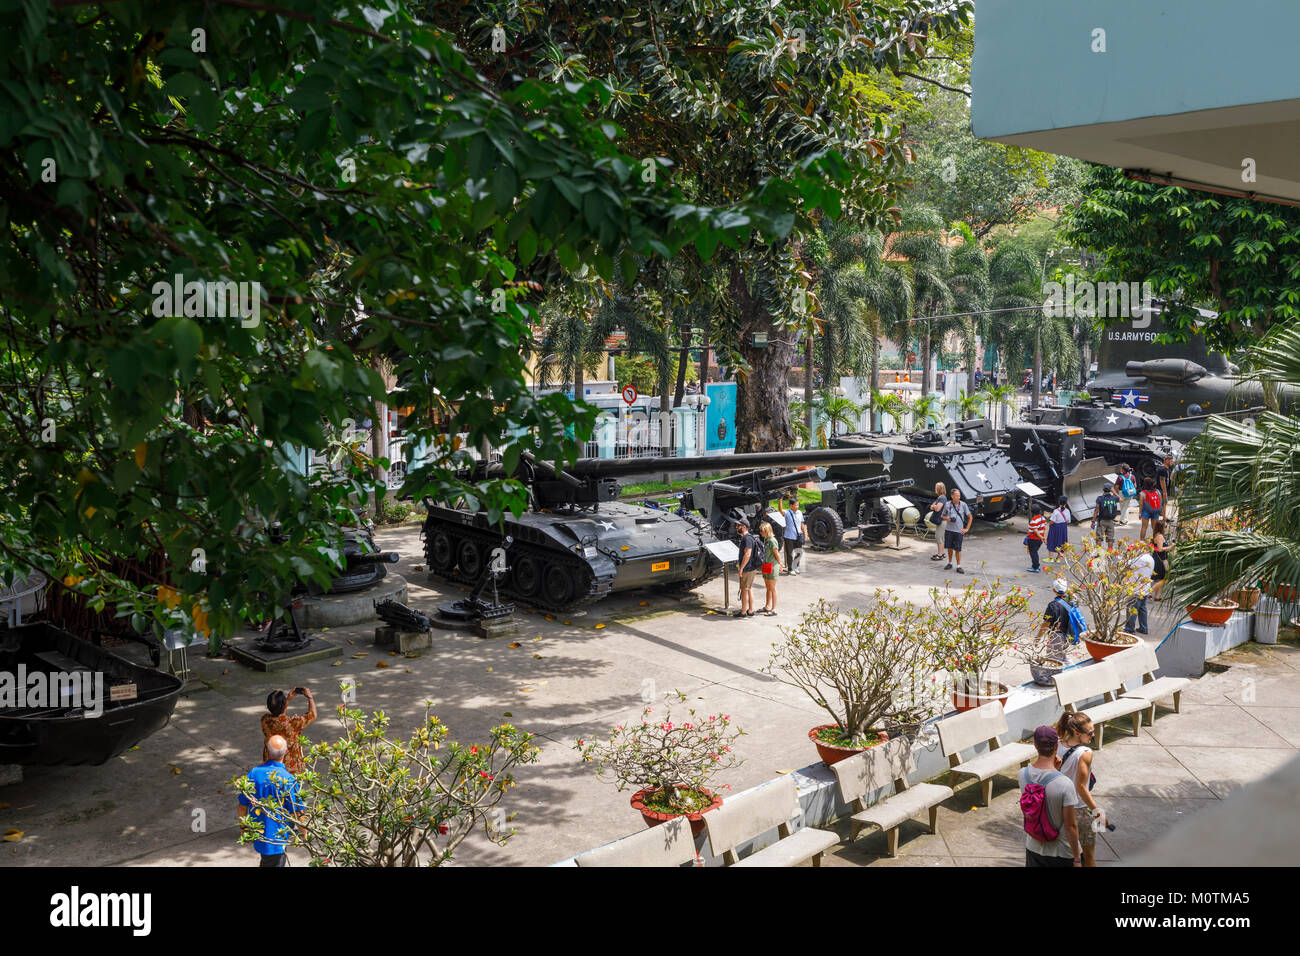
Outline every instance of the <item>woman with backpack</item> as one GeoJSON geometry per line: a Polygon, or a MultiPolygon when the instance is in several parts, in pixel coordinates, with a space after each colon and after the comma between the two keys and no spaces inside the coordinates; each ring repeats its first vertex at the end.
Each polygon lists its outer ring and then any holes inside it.
{"type": "Polygon", "coordinates": [[[1139,540],[1144,540],[1147,533],[1148,523],[1161,519],[1161,512],[1162,500],[1160,492],[1156,489],[1155,478],[1149,477],[1143,481],[1143,489],[1141,493],[1141,524],[1139,540]]]}
{"type": "Polygon", "coordinates": [[[780,559],[781,547],[775,536],[771,523],[763,522],[760,527],[760,531],[763,553],[761,570],[766,592],[765,604],[763,612],[766,616],[776,616],[777,582],[782,563],[780,559]]]}
{"type": "Polygon", "coordinates": [[[1072,517],[1066,496],[1059,496],[1058,501],[1058,506],[1051,514],[1049,521],[1049,528],[1046,541],[1046,545],[1049,558],[1054,556],[1068,541],[1068,527],[1072,517]]]}
{"type": "Polygon", "coordinates": [[[1096,840],[1094,821],[1099,820],[1105,825],[1105,815],[1090,793],[1096,782],[1091,770],[1093,752],[1090,745],[1094,737],[1093,723],[1085,712],[1067,712],[1062,715],[1056,727],[1059,738],[1057,755],[1061,762],[1059,769],[1074,785],[1077,801],[1073,809],[1076,821],[1083,866],[1094,867],[1096,840]]]}
{"type": "Polygon", "coordinates": [[[946,555],[942,530],[942,511],[947,502],[947,491],[944,482],[937,482],[934,487],[936,497],[930,506],[926,518],[934,531],[936,547],[936,553],[932,555],[930,560],[935,561],[943,560],[946,555]]]}
{"type": "Polygon", "coordinates": [[[1120,464],[1119,471],[1120,513],[1117,523],[1122,526],[1127,525],[1131,506],[1138,495],[1137,481],[1131,466],[1127,464],[1120,464]]]}

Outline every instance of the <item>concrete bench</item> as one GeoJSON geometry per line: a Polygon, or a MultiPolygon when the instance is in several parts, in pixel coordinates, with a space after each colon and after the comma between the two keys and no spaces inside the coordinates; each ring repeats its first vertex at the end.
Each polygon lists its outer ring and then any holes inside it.
{"type": "Polygon", "coordinates": [[[1001,745],[1000,736],[1008,732],[1004,708],[996,701],[991,701],[979,707],[938,722],[937,727],[942,753],[950,762],[949,781],[957,777],[974,777],[981,782],[981,804],[987,807],[991,801],[993,778],[998,774],[1018,767],[1024,767],[1038,756],[1033,745],[1020,742],[1001,745]],[[975,747],[987,742],[988,750],[965,761],[961,761],[961,752],[975,747]]]}
{"type": "Polygon", "coordinates": [[[820,866],[822,854],[840,841],[836,833],[823,830],[806,828],[791,832],[790,820],[801,813],[795,781],[792,776],[783,776],[767,784],[724,800],[723,805],[703,815],[712,854],[721,857],[725,866],[789,867],[811,860],[813,866],[820,866]],[[738,859],[736,847],[775,828],[778,832],[777,842],[755,851],[743,859],[738,859]]]}
{"type": "Polygon", "coordinates": [[[1156,677],[1155,673],[1160,667],[1154,647],[1144,641],[1136,647],[1113,656],[1111,660],[1126,688],[1123,698],[1143,701],[1149,706],[1144,712],[1148,726],[1154,722],[1157,702],[1172,698],[1173,713],[1180,713],[1180,700],[1182,691],[1192,682],[1186,677],[1156,677]]]}
{"type": "Polygon", "coordinates": [[[586,852],[573,859],[578,867],[679,867],[696,862],[697,852],[689,821],[684,817],[674,819],[632,835],[586,852]]]}
{"type": "Polygon", "coordinates": [[[1104,721],[1127,716],[1131,717],[1134,736],[1139,735],[1141,715],[1150,705],[1141,700],[1121,699],[1122,683],[1110,659],[1094,662],[1089,665],[1065,670],[1054,677],[1058,700],[1065,711],[1077,711],[1081,702],[1100,696],[1104,702],[1085,708],[1094,725],[1096,733],[1095,747],[1099,748],[1103,745],[1104,721]]]}
{"type": "Polygon", "coordinates": [[[898,738],[876,746],[831,765],[838,781],[841,797],[854,811],[850,824],[850,841],[855,840],[863,827],[877,827],[886,833],[889,856],[897,856],[899,826],[908,819],[928,809],[930,833],[937,833],[937,806],[954,794],[951,787],[921,782],[909,788],[906,777],[916,771],[910,740],[898,738]],[[892,794],[870,805],[865,802],[867,794],[893,786],[892,794]]]}

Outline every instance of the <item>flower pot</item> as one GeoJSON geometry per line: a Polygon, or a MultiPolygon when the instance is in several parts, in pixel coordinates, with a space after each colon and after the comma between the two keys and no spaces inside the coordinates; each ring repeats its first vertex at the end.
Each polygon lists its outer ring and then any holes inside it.
{"type": "Polygon", "coordinates": [[[1092,640],[1086,637],[1082,638],[1091,657],[1095,660],[1100,660],[1139,644],[1140,638],[1136,635],[1121,631],[1118,636],[1119,643],[1107,643],[1092,640]]]}
{"type": "Polygon", "coordinates": [[[1045,659],[1037,662],[1030,662],[1029,666],[1034,684],[1042,686],[1054,686],[1053,678],[1067,666],[1063,660],[1053,659],[1045,659]]]}
{"type": "Polygon", "coordinates": [[[989,681],[981,681],[979,687],[972,690],[971,682],[967,682],[957,687],[953,692],[952,699],[957,712],[963,712],[977,708],[992,700],[996,700],[1005,708],[1007,698],[1010,690],[1005,684],[989,681]]]}
{"type": "MultiPolygon", "coordinates": [[[[820,757],[828,766],[870,748],[862,748],[844,747],[824,742],[817,738],[818,731],[837,728],[836,724],[814,726],[808,733],[809,738],[814,744],[820,757]]],[[[874,746],[884,742],[890,738],[886,732],[878,732],[880,738],[874,746]]]]}
{"type": "Polygon", "coordinates": [[[1259,588],[1246,588],[1232,592],[1230,596],[1238,605],[1241,610],[1246,610],[1251,611],[1255,610],[1261,593],[1259,588]]]}
{"type": "Polygon", "coordinates": [[[703,814],[720,806],[723,801],[721,796],[702,787],[695,791],[711,798],[711,803],[703,809],[692,813],[666,813],[646,807],[643,800],[651,794],[657,792],[658,788],[644,788],[635,793],[630,800],[631,806],[641,813],[647,826],[655,826],[684,815],[689,821],[693,835],[699,835],[704,829],[703,814]]]}
{"type": "Polygon", "coordinates": [[[1265,580],[1261,585],[1261,590],[1284,604],[1295,603],[1300,596],[1300,589],[1288,584],[1277,585],[1265,580]]]}
{"type": "Polygon", "coordinates": [[[1236,601],[1227,601],[1223,603],[1187,606],[1187,612],[1195,623],[1212,626],[1221,626],[1227,623],[1235,610],[1239,609],[1236,601]]]}

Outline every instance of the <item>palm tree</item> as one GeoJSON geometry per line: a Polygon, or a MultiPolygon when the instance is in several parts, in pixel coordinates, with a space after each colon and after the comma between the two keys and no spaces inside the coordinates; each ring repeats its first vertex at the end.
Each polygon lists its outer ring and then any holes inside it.
{"type": "Polygon", "coordinates": [[[993,413],[988,416],[994,420],[995,438],[1003,421],[1002,410],[1015,411],[1016,388],[1011,382],[998,386],[986,384],[976,396],[977,400],[985,404],[988,409],[993,413]]]}
{"type": "MultiPolygon", "coordinates": [[[[962,243],[953,249],[947,283],[953,294],[953,311],[960,313],[977,312],[987,309],[991,294],[989,259],[967,223],[955,223],[955,231],[962,235],[962,243]]],[[[959,319],[956,329],[962,341],[967,374],[967,392],[974,393],[979,326],[974,316],[959,319]]]]}
{"type": "Polygon", "coordinates": [[[923,394],[906,406],[913,416],[912,431],[920,431],[933,421],[937,423],[940,419],[939,412],[939,401],[937,397],[927,394],[923,394]]]}
{"type": "Polygon", "coordinates": [[[846,397],[823,394],[815,396],[813,403],[814,410],[823,420],[823,427],[818,430],[821,447],[828,447],[829,437],[839,434],[840,426],[853,427],[864,410],[862,406],[846,397]]]}
{"type": "Polygon", "coordinates": [[[882,418],[881,426],[883,430],[883,416],[889,415],[900,432],[903,428],[904,416],[911,413],[911,406],[898,394],[890,392],[884,394],[879,403],[879,408],[882,418]]]}
{"type": "Polygon", "coordinates": [[[806,403],[799,401],[792,401],[790,405],[791,423],[794,434],[796,448],[811,448],[811,433],[805,417],[806,403]]]}
{"type": "Polygon", "coordinates": [[[944,408],[956,408],[961,419],[966,420],[978,417],[982,406],[986,400],[982,391],[973,395],[962,389],[957,398],[953,399],[947,399],[944,403],[944,408]]]}
{"type": "MultiPolygon", "coordinates": [[[[947,280],[952,266],[952,252],[946,241],[947,236],[942,219],[935,210],[924,206],[915,206],[905,212],[899,229],[889,236],[889,254],[905,272],[912,294],[914,319],[953,312],[954,293],[947,280]]],[[[931,389],[930,360],[935,335],[942,337],[954,320],[924,321],[921,333],[922,393],[928,395],[931,389]]]]}

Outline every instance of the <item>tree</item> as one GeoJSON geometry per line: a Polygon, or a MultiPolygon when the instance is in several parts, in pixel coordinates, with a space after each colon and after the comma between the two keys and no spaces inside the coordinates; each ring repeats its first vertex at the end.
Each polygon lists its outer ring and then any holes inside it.
{"type": "Polygon", "coordinates": [[[906,405],[907,409],[913,416],[912,431],[920,431],[932,423],[936,423],[940,420],[939,409],[939,400],[935,395],[924,394],[906,405]]]}
{"type": "Polygon", "coordinates": [[[1016,386],[1010,382],[996,386],[987,383],[975,396],[976,400],[985,404],[993,421],[995,433],[1005,424],[1005,419],[1002,413],[1003,409],[1014,412],[1015,408],[1016,386]]]}
{"type": "Polygon", "coordinates": [[[855,426],[864,409],[859,404],[845,397],[822,393],[815,397],[813,403],[814,411],[823,421],[823,428],[818,430],[819,445],[826,448],[829,443],[829,438],[839,434],[841,427],[848,428],[855,426]]]}
{"type": "Polygon", "coordinates": [[[1085,199],[1065,217],[1065,237],[1101,256],[1103,263],[1094,278],[1100,281],[1150,282],[1155,295],[1169,304],[1162,317],[1166,334],[1176,340],[1203,333],[1210,347],[1229,354],[1254,343],[1275,324],[1300,321],[1300,209],[1129,180],[1120,169],[1094,167],[1085,186],[1085,199]],[[1217,318],[1203,320],[1195,308],[1205,304],[1219,313],[1217,318]]]}
{"type": "Polygon", "coordinates": [[[956,408],[961,419],[966,420],[978,417],[981,408],[986,400],[982,391],[972,395],[961,389],[958,397],[954,399],[947,399],[944,403],[944,408],[956,408]]]}
{"type": "Polygon", "coordinates": [[[524,382],[521,348],[535,322],[529,303],[541,285],[588,268],[606,283],[637,274],[639,258],[670,258],[686,244],[746,243],[754,230],[773,243],[789,235],[797,206],[830,205],[844,164],[811,152],[771,179],[759,171],[715,208],[693,204],[679,185],[638,172],[668,168],[649,149],[590,119],[616,98],[606,81],[487,83],[445,32],[416,20],[398,0],[350,2],[207,0],[203,3],[10,5],[0,12],[0,32],[7,47],[0,100],[0,198],[7,225],[1,247],[0,471],[10,483],[0,510],[0,571],[7,577],[36,568],[73,585],[96,612],[109,606],[139,629],[208,624],[215,644],[248,617],[264,617],[300,577],[325,583],[339,562],[342,523],[375,482],[363,464],[340,476],[296,474],[288,451],[324,446],[327,432],[364,416],[390,393],[373,357],[390,358],[416,444],[432,446],[435,460],[409,472],[406,487],[416,498],[464,499],[494,522],[527,504],[523,486],[509,477],[479,481],[461,472],[469,456],[452,441],[460,432],[500,450],[508,477],[526,451],[548,461],[577,457],[595,419],[592,410],[561,395],[535,396],[524,382]],[[165,571],[118,574],[122,561],[165,571]],[[273,543],[266,526],[277,519],[286,540],[273,543]],[[188,598],[161,602],[161,588],[188,598]]]}
{"type": "MultiPolygon", "coordinates": [[[[1264,581],[1274,587],[1300,587],[1300,514],[1294,505],[1300,492],[1300,418],[1271,411],[1259,415],[1253,423],[1215,416],[1185,450],[1186,477],[1179,481],[1179,520],[1189,527],[1207,525],[1186,543],[1180,538],[1170,566],[1170,583],[1180,602],[1202,603],[1235,587],[1252,587],[1264,581]]],[[[1285,388],[1300,389],[1300,325],[1283,325],[1277,327],[1245,355],[1252,374],[1270,390],[1285,388]]]]}
{"type": "MultiPolygon", "coordinates": [[[[927,207],[915,206],[906,210],[898,229],[889,236],[887,256],[905,266],[917,321],[932,315],[946,314],[953,312],[954,294],[946,281],[952,265],[952,256],[943,222],[935,211],[927,207]]],[[[927,394],[931,391],[930,360],[934,338],[943,336],[953,319],[921,321],[922,394],[927,394]]]]}

